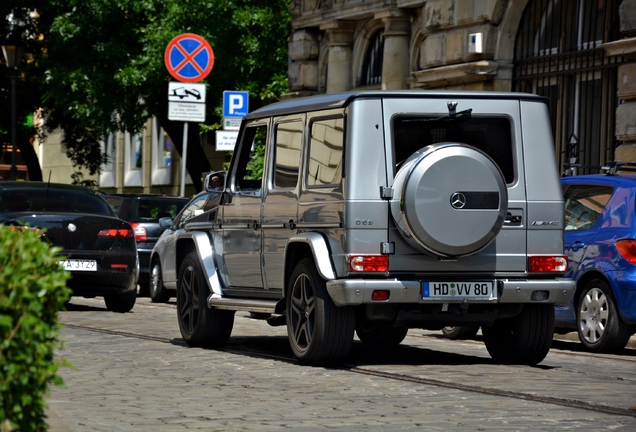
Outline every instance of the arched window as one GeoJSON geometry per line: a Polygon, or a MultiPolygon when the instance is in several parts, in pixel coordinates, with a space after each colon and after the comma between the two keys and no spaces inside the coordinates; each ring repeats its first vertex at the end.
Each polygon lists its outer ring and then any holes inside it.
{"type": "Polygon", "coordinates": [[[558,160],[561,166],[571,162],[589,165],[599,165],[614,159],[615,141],[616,81],[617,58],[607,56],[601,44],[619,39],[618,26],[612,23],[618,22],[618,0],[535,0],[528,3],[518,30],[515,49],[513,90],[539,94],[549,98],[550,113],[558,160]]]}
{"type": "Polygon", "coordinates": [[[375,85],[381,84],[382,78],[383,49],[384,45],[383,30],[379,30],[370,38],[366,53],[365,54],[363,65],[361,72],[360,85],[362,86],[375,85]]]}

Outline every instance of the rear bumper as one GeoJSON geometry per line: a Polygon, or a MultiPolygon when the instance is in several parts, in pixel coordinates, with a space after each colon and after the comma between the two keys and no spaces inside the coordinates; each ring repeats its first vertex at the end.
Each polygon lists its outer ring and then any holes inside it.
{"type": "Polygon", "coordinates": [[[71,279],[68,280],[67,286],[73,290],[73,295],[86,297],[101,296],[109,294],[129,292],[136,290],[137,282],[137,273],[132,273],[110,272],[101,271],[99,272],[77,272],[73,273],[71,279]]]}
{"type": "MultiPolygon", "coordinates": [[[[327,281],[326,286],[331,298],[337,306],[372,304],[378,305],[386,303],[393,304],[429,304],[460,303],[465,300],[460,297],[441,300],[423,299],[421,282],[414,280],[401,280],[393,279],[389,280],[375,279],[340,279],[327,281]],[[390,295],[388,300],[376,301],[371,299],[374,290],[388,290],[390,295]]],[[[541,304],[566,304],[575,292],[575,282],[567,279],[531,280],[519,280],[497,279],[498,294],[497,298],[492,300],[469,300],[470,303],[493,304],[524,304],[528,303],[541,304]]]]}
{"type": "Polygon", "coordinates": [[[84,253],[74,251],[73,253],[66,253],[66,257],[72,259],[95,259],[97,262],[97,271],[70,271],[71,277],[67,282],[67,286],[73,290],[73,295],[89,297],[106,295],[116,293],[123,293],[137,290],[137,282],[139,274],[139,262],[136,250],[132,253],[127,251],[106,251],[97,256],[94,252],[84,253]]]}

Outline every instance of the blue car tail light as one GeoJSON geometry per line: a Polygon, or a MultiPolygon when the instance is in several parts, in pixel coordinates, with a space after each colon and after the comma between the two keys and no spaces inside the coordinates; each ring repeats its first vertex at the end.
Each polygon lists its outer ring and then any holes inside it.
{"type": "Polygon", "coordinates": [[[636,264],[636,239],[623,239],[616,242],[616,247],[621,256],[626,260],[632,264],[636,264]]]}

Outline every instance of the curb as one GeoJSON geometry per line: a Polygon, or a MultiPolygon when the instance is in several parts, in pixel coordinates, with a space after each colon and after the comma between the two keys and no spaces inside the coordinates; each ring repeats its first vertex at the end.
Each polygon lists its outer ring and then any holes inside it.
{"type": "MultiPolygon", "coordinates": [[[[580,343],[579,337],[577,332],[572,332],[565,334],[554,334],[554,340],[580,343]]],[[[636,349],[636,335],[632,335],[625,348],[628,349],[636,349]]]]}

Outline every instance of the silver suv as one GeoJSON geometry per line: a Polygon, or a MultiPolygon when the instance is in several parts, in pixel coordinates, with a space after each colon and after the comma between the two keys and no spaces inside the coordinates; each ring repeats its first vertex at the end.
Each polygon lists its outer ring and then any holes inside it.
{"type": "Polygon", "coordinates": [[[390,346],[400,344],[409,328],[440,329],[445,326],[481,325],[485,344],[495,362],[533,364],[541,362],[549,352],[554,330],[554,304],[566,304],[574,292],[574,282],[563,278],[568,266],[563,251],[564,208],[546,101],[531,94],[480,92],[370,91],[316,96],[280,102],[250,113],[243,121],[219,208],[188,224],[176,247],[178,322],[185,342],[197,346],[221,346],[231,335],[235,311],[248,311],[274,325],[286,325],[292,352],[302,362],[316,364],[341,361],[349,354],[356,333],[362,343],[390,346]]]}

